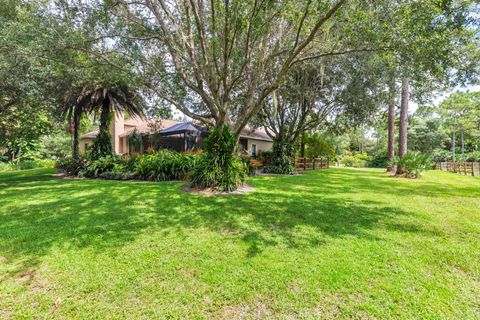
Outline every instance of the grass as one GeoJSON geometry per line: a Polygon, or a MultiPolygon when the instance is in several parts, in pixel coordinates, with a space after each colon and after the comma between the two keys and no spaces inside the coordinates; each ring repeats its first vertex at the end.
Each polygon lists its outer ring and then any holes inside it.
{"type": "Polygon", "coordinates": [[[254,192],[242,195],[214,196],[191,195],[180,190],[181,183],[146,183],[52,178],[52,169],[38,169],[0,174],[0,318],[117,319],[173,318],[178,319],[248,319],[379,318],[383,319],[446,318],[480,319],[480,179],[430,170],[421,180],[399,179],[386,176],[380,170],[332,168],[299,176],[267,176],[250,178],[248,183],[256,187],[254,192]],[[58,309],[51,306],[59,297],[62,301],[58,309]]]}

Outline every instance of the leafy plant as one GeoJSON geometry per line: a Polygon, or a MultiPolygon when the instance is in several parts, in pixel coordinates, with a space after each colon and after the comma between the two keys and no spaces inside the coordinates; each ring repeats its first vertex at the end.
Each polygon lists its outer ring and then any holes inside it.
{"type": "Polygon", "coordinates": [[[77,159],[70,157],[59,160],[56,164],[56,167],[70,176],[77,176],[85,167],[85,161],[82,159],[77,159]]]}
{"type": "Polygon", "coordinates": [[[212,188],[217,190],[231,192],[243,184],[247,173],[247,169],[242,160],[233,154],[237,143],[235,136],[231,134],[227,125],[222,127],[213,129],[209,136],[204,142],[204,151],[193,170],[191,175],[192,185],[201,188],[212,188]]]}
{"type": "Polygon", "coordinates": [[[138,132],[139,131],[135,128],[132,133],[130,133],[127,137],[128,142],[133,151],[137,152],[141,149],[142,141],[142,135],[138,132]]]}
{"type": "Polygon", "coordinates": [[[79,174],[86,177],[94,178],[98,178],[102,173],[107,172],[122,172],[126,171],[123,163],[121,159],[117,156],[108,156],[102,157],[96,160],[88,161],[84,169],[79,174]]]}
{"type": "Polygon", "coordinates": [[[264,172],[270,173],[283,174],[295,174],[295,168],[293,164],[293,159],[295,155],[295,145],[282,140],[276,140],[273,142],[272,153],[272,158],[271,165],[264,167],[264,172]]]}
{"type": "Polygon", "coordinates": [[[396,156],[393,164],[398,166],[404,168],[407,177],[412,178],[419,178],[423,170],[430,166],[430,158],[426,155],[422,154],[418,152],[408,152],[404,157],[400,158],[396,156]]]}
{"type": "Polygon", "coordinates": [[[109,132],[102,132],[104,133],[99,133],[95,138],[93,142],[92,148],[89,156],[91,160],[95,160],[112,155],[113,155],[113,149],[111,141],[111,136],[109,132]]]}
{"type": "Polygon", "coordinates": [[[367,164],[368,167],[377,168],[387,168],[388,166],[388,155],[386,150],[382,150],[384,151],[379,152],[370,158],[368,159],[367,164]]]}
{"type": "Polygon", "coordinates": [[[358,153],[354,155],[348,154],[342,157],[343,158],[339,161],[346,167],[353,167],[357,168],[361,167],[365,167],[369,158],[367,154],[364,154],[358,153]]]}
{"type": "Polygon", "coordinates": [[[178,153],[166,150],[155,154],[142,155],[131,160],[127,167],[133,168],[138,177],[145,180],[159,181],[180,180],[185,180],[194,167],[197,160],[198,156],[192,154],[178,153]]]}

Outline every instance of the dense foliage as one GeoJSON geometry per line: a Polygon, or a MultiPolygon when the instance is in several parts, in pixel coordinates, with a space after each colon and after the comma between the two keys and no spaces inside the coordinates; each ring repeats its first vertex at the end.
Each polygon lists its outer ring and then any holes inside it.
{"type": "Polygon", "coordinates": [[[368,155],[363,153],[358,153],[353,155],[349,154],[348,154],[342,157],[343,158],[339,161],[346,167],[353,167],[357,168],[366,166],[369,159],[368,155]]]}
{"type": "Polygon", "coordinates": [[[422,154],[418,152],[408,152],[403,158],[395,157],[394,164],[398,167],[402,167],[407,177],[412,178],[419,178],[423,170],[427,169],[431,163],[430,158],[426,155],[422,154]]]}
{"type": "Polygon", "coordinates": [[[272,159],[270,165],[263,168],[263,171],[267,173],[282,174],[295,174],[295,168],[293,164],[295,155],[295,145],[286,141],[282,140],[274,140],[273,144],[272,153],[272,159]]]}
{"type": "Polygon", "coordinates": [[[190,172],[192,171],[199,159],[198,155],[171,152],[167,150],[161,152],[156,154],[150,154],[142,155],[134,159],[134,171],[138,178],[144,180],[162,181],[173,180],[183,180],[187,179],[190,172]]]}
{"type": "Polygon", "coordinates": [[[220,128],[214,128],[204,142],[203,146],[205,153],[201,155],[199,160],[193,170],[191,177],[193,186],[200,188],[211,188],[222,191],[233,191],[244,183],[247,171],[247,169],[241,159],[234,154],[234,151],[237,146],[237,139],[230,131],[228,126],[223,126],[220,128]]]}
{"type": "Polygon", "coordinates": [[[0,172],[31,169],[38,168],[52,168],[55,166],[55,162],[52,160],[23,160],[25,161],[13,162],[14,161],[6,162],[0,162],[0,172]]]}
{"type": "Polygon", "coordinates": [[[103,132],[99,132],[99,133],[95,138],[91,149],[90,156],[93,159],[99,159],[103,157],[106,157],[110,155],[113,155],[113,150],[110,133],[105,131],[103,132]]]}
{"type": "Polygon", "coordinates": [[[171,152],[166,149],[158,153],[143,155],[129,159],[125,159],[115,155],[106,156],[96,159],[76,160],[69,158],[58,162],[58,167],[68,175],[92,178],[98,178],[118,180],[125,180],[136,179],[152,181],[160,181],[183,180],[187,179],[189,174],[197,163],[199,155],[171,152]]]}

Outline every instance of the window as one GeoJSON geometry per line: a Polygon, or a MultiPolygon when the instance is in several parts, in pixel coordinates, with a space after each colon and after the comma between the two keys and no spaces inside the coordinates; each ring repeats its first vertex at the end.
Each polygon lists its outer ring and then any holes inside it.
{"type": "Polygon", "coordinates": [[[252,144],[252,157],[256,157],[257,150],[256,149],[256,144],[252,144]]]}
{"type": "Polygon", "coordinates": [[[243,150],[248,150],[248,143],[247,139],[241,138],[240,138],[239,142],[242,147],[243,150]]]}

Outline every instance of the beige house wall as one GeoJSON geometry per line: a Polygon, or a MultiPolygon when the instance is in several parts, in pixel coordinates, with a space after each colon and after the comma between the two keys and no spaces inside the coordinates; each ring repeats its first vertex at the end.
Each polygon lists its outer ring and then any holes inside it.
{"type": "Polygon", "coordinates": [[[256,146],[256,148],[257,156],[259,151],[269,151],[272,149],[273,143],[273,142],[248,138],[248,150],[247,150],[249,155],[252,155],[252,145],[255,144],[256,146]]]}
{"type": "Polygon", "coordinates": [[[110,126],[110,131],[112,139],[112,147],[114,151],[116,154],[123,153],[122,150],[121,152],[122,147],[119,135],[123,133],[125,129],[124,118],[123,113],[121,112],[115,112],[114,118],[110,126]]]}
{"type": "Polygon", "coordinates": [[[85,153],[86,147],[86,146],[91,147],[93,144],[93,139],[91,138],[81,138],[79,141],[79,149],[80,155],[83,155],[85,153]]]}

